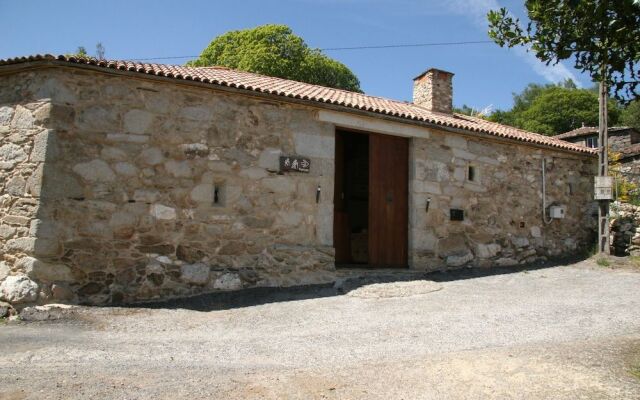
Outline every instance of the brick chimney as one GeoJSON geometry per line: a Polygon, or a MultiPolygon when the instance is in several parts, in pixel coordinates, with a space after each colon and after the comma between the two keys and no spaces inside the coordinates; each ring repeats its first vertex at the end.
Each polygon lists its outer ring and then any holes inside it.
{"type": "Polygon", "coordinates": [[[413,103],[431,111],[452,114],[452,79],[454,74],[449,72],[432,68],[414,78],[413,95],[413,103]]]}

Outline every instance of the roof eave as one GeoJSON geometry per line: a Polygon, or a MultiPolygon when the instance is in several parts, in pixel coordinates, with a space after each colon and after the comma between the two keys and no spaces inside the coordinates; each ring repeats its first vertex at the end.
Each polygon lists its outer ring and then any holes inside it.
{"type": "Polygon", "coordinates": [[[10,63],[0,64],[0,75],[22,70],[55,67],[84,69],[107,74],[123,75],[137,79],[162,81],[182,85],[195,86],[253,97],[264,97],[290,103],[303,104],[310,107],[328,109],[388,120],[401,123],[421,126],[471,136],[480,137],[501,142],[523,145],[569,153],[589,157],[596,157],[598,153],[579,149],[569,149],[535,142],[504,137],[479,130],[453,127],[426,120],[405,118],[391,114],[366,110],[348,106],[293,97],[255,90],[239,88],[217,84],[203,82],[185,78],[181,79],[161,75],[145,74],[132,70],[112,68],[106,67],[108,62],[95,62],[95,60],[87,60],[94,62],[80,63],[61,60],[51,56],[44,58],[26,58],[10,63]]]}

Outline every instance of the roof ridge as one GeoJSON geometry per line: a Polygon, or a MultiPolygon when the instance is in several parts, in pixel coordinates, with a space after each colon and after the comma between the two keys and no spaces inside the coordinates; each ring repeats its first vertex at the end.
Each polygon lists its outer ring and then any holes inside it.
{"type": "MultiPolygon", "coordinates": [[[[364,96],[372,98],[376,98],[381,100],[395,102],[402,102],[399,100],[397,100],[379,96],[367,94],[363,92],[350,91],[350,90],[315,84],[297,80],[279,77],[267,75],[249,71],[227,67],[222,67],[219,69],[225,69],[231,71],[243,73],[252,75],[260,77],[264,77],[290,82],[297,82],[306,85],[338,91],[349,94],[364,96]]],[[[198,67],[184,66],[184,68],[213,68],[211,67],[198,67]]]]}
{"type": "Polygon", "coordinates": [[[413,123],[421,122],[433,126],[457,129],[540,145],[566,151],[590,154],[595,154],[594,150],[555,138],[474,117],[454,113],[450,114],[431,111],[413,103],[302,82],[232,69],[222,69],[149,63],[126,60],[101,60],[91,57],[80,57],[60,55],[56,56],[50,54],[38,55],[0,60],[0,67],[13,64],[27,63],[34,61],[57,61],[72,64],[93,66],[152,75],[161,77],[199,82],[213,85],[269,94],[288,98],[336,105],[352,110],[360,110],[400,118],[413,123]]]}

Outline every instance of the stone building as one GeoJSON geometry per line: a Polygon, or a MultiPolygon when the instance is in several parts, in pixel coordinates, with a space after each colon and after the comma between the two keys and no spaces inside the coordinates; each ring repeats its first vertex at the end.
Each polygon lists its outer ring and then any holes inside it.
{"type": "Polygon", "coordinates": [[[594,221],[591,216],[592,186],[597,161],[592,149],[452,112],[452,73],[431,69],[414,80],[414,103],[403,102],[216,67],[200,68],[43,56],[0,61],[0,298],[18,305],[53,302],[110,303],[131,302],[259,286],[287,286],[334,281],[337,266],[407,267],[421,271],[466,267],[513,266],[579,251],[590,244],[594,221]]]}
{"type": "MultiPolygon", "coordinates": [[[[640,185],[640,132],[635,128],[622,126],[620,127],[612,127],[608,129],[608,136],[609,148],[619,156],[620,171],[622,175],[635,184],[640,185]]],[[[583,126],[583,127],[561,134],[555,136],[556,138],[580,145],[590,148],[598,148],[598,127],[589,127],[583,126]]]]}

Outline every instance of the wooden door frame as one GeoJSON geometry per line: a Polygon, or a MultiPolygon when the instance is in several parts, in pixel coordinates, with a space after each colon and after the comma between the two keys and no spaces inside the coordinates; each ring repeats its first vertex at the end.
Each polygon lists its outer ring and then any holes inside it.
{"type": "MultiPolygon", "coordinates": [[[[334,164],[335,168],[334,173],[334,219],[333,223],[334,241],[334,248],[336,248],[336,239],[341,237],[348,240],[348,234],[346,239],[344,234],[336,235],[337,225],[337,221],[340,217],[336,215],[337,203],[342,204],[342,199],[337,199],[341,194],[337,187],[339,182],[344,182],[344,151],[338,149],[338,135],[343,134],[358,134],[370,136],[389,136],[395,138],[402,139],[407,142],[406,165],[406,209],[405,232],[404,249],[405,259],[403,265],[397,265],[396,268],[407,268],[409,264],[410,220],[409,221],[410,211],[410,171],[411,149],[411,138],[406,136],[386,134],[336,126],[334,130],[334,138],[336,144],[334,164]],[[337,159],[339,151],[341,151],[340,155],[343,159],[339,161],[337,159]],[[343,175],[339,179],[337,175],[339,172],[343,175]],[[343,166],[339,171],[338,165],[343,166]]],[[[362,265],[363,268],[376,268],[369,260],[367,264],[362,265]]],[[[336,254],[336,265],[345,264],[337,262],[338,254],[336,254]]],[[[349,243],[343,248],[350,249],[350,243],[349,243]]],[[[371,168],[371,156],[369,159],[369,168],[371,168]]],[[[369,219],[371,222],[371,211],[369,211],[369,219]]],[[[369,227],[367,234],[369,236],[371,231],[369,227]]],[[[369,151],[372,151],[370,146],[369,151]]]]}
{"type": "Polygon", "coordinates": [[[369,264],[376,267],[401,268],[408,268],[409,214],[409,140],[405,137],[390,135],[370,135],[370,162],[369,166],[370,182],[378,182],[369,186],[369,231],[373,234],[369,234],[369,264]],[[397,164],[397,159],[404,162],[397,164]]]}

